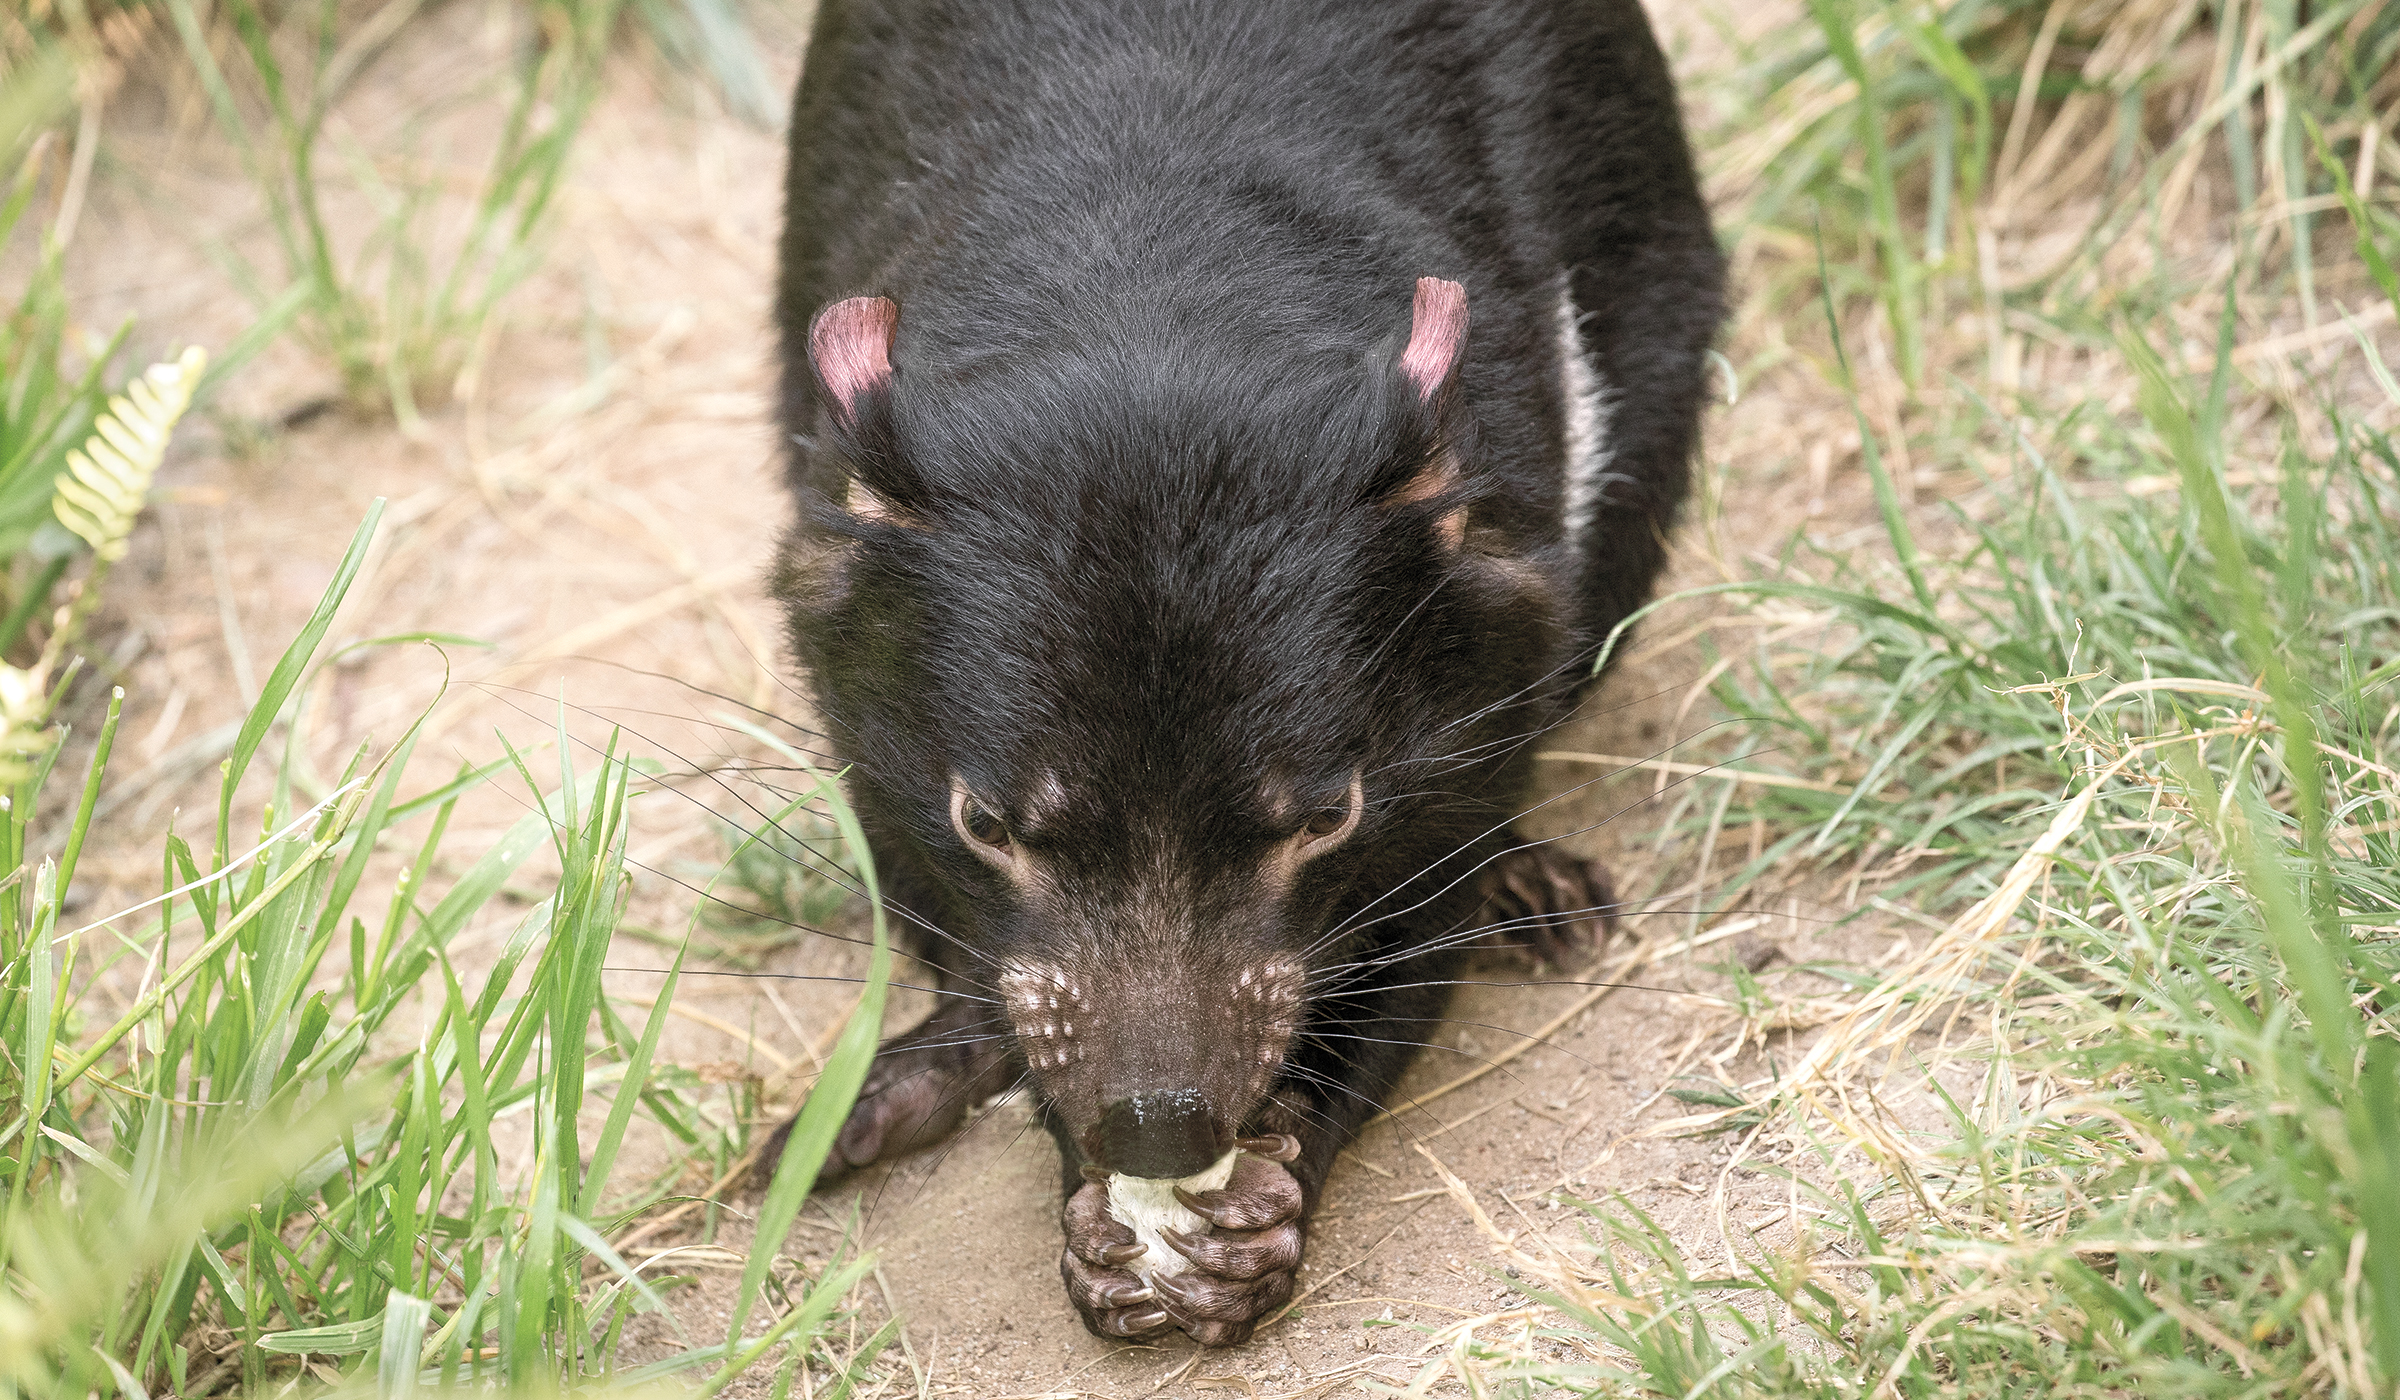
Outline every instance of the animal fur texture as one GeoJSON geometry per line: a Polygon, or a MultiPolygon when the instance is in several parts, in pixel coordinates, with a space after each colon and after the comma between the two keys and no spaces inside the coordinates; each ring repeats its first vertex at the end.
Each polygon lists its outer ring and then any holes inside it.
{"type": "Polygon", "coordinates": [[[837,1173],[938,1142],[977,1100],[1022,1080],[1060,1146],[1067,1187],[1065,1286],[1096,1332],[1237,1341],[1284,1299],[1329,1165],[1437,1030],[1462,947],[1486,937],[1564,956],[1614,908],[1603,875],[1560,845],[1516,836],[1541,738],[1574,710],[1604,638],[1649,597],[1688,480],[1723,274],[1662,56],[1634,0],[824,0],[794,107],[776,315],[783,337],[779,414],[798,511],[776,574],[793,644],[895,916],[943,978],[938,1011],[882,1052],[827,1169],[837,1173]],[[1142,1283],[1099,1183],[1111,1173],[1181,1179],[1241,1142],[1261,1142],[1220,1191],[1207,1264],[1142,1283]]]}

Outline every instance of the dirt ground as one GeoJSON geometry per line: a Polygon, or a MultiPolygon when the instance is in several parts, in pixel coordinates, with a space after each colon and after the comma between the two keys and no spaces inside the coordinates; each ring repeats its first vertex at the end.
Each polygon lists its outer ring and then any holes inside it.
{"type": "MultiPolygon", "coordinates": [[[[777,135],[713,114],[655,68],[628,59],[585,134],[549,262],[513,299],[467,392],[408,433],[385,421],[315,410],[332,377],[297,344],[282,344],[233,382],[214,430],[187,434],[99,627],[130,696],[103,839],[83,867],[94,908],[153,893],[158,830],[208,811],[228,729],[313,604],[372,497],[390,501],[374,554],[333,634],[340,638],[437,628],[490,644],[452,648],[449,690],[422,746],[421,781],[545,736],[562,700],[582,741],[623,723],[636,750],[688,763],[751,750],[720,721],[736,710],[799,717],[761,577],[783,512],[767,406],[772,346],[767,316],[781,159],[777,135]],[[289,417],[293,425],[238,453],[226,445],[289,417]]],[[[910,1388],[974,1396],[1318,1393],[1369,1377],[1405,1382],[1429,1330],[1522,1304],[1444,1172],[1452,1172],[1498,1227],[1579,1248],[1579,1218],[1556,1195],[1626,1193],[1705,1258],[1721,1232],[1789,1228],[1782,1185],[1729,1163],[1730,1141],[1644,1135],[1688,1108],[1665,1093],[1678,1076],[1716,1077],[1717,992],[1723,963],[1789,964],[1836,907],[1780,897],[1704,921],[1662,879],[1706,887],[1685,853],[1654,850],[1659,775],[1645,772],[1593,782],[1544,815],[1654,902],[1598,964],[1643,986],[1604,995],[1493,961],[1408,1083],[1405,1104],[1341,1159],[1313,1227],[1299,1308],[1242,1348],[1128,1347],[1087,1336],[1060,1291],[1056,1152],[1016,1102],[984,1112],[953,1146],[821,1196],[804,1230],[821,1231],[857,1198],[888,1303],[904,1317],[910,1388]]],[[[224,346],[248,321],[205,246],[259,237],[256,196],[185,103],[129,100],[112,113],[112,158],[94,188],[72,274],[94,325],[138,313],[137,356],[188,341],[224,346]]],[[[1713,417],[1708,457],[1742,507],[1717,525],[1723,557],[1765,545],[1813,510],[1835,537],[1866,520],[1846,453],[1807,464],[1801,443],[1840,437],[1833,405],[1787,400],[1772,379],[1713,417]]],[[[798,1068],[847,1003],[838,990],[694,977],[669,1053],[684,1064],[798,1068]]],[[[364,738],[387,743],[432,696],[443,671],[423,646],[375,650],[334,669],[312,696],[301,749],[316,772],[333,772],[364,738]]],[[[1689,636],[1663,624],[1558,750],[1656,755],[1699,723],[1684,702],[1704,663],[1689,636]]],[[[636,821],[637,920],[679,928],[692,900],[669,876],[720,851],[703,809],[729,801],[698,780],[645,799],[636,821]]],[[[342,118],[370,147],[477,51],[476,6],[447,6],[377,69],[342,118]]],[[[521,799],[498,787],[462,807],[448,844],[464,861],[521,814],[521,799]]],[[[817,945],[779,954],[778,969],[839,973],[852,950],[817,945]]],[[[1706,22],[1673,15],[1679,61],[1705,64],[1716,43],[1706,22]]],[[[686,1300],[702,1327],[731,1273],[720,1267],[686,1300]]],[[[1682,582],[1707,582],[1712,567],[1694,531],[1676,568],[1682,582]]],[[[1544,771],[1561,792],[1605,770],[1561,760],[1544,771]]],[[[766,39],[795,64],[803,28],[787,18],[766,39]]],[[[658,966],[659,949],[627,940],[620,964],[658,966]]],[[[656,979],[626,971],[613,989],[646,1000],[656,979]]],[[[1851,927],[1851,952],[1895,936],[1851,927]]],[[[1769,21],[1755,5],[1727,5],[1745,25],[1769,21]]],[[[895,1027],[923,1010],[900,997],[895,1027]]]]}

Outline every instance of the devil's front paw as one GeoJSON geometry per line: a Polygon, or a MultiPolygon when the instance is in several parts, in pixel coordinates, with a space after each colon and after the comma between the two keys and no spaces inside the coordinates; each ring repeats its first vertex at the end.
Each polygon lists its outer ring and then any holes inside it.
{"type": "MultiPolygon", "coordinates": [[[[955,1013],[941,1013],[910,1034],[881,1046],[817,1179],[826,1184],[856,1169],[935,1145],[958,1127],[973,1103],[1000,1088],[1001,1064],[988,1035],[978,1034],[973,1024],[955,1013]]],[[[756,1170],[760,1183],[772,1176],[797,1117],[779,1127],[760,1153],[756,1170]]]]}
{"type": "Polygon", "coordinates": [[[1167,1242],[1189,1263],[1185,1271],[1144,1279],[1129,1268],[1145,1253],[1132,1232],[1109,1215],[1106,1185],[1086,1184],[1069,1200],[1065,1213],[1067,1244],[1061,1267],[1069,1294],[1092,1331],[1104,1337],[1150,1338],[1179,1326],[1203,1346],[1231,1346],[1247,1340],[1256,1326],[1291,1300],[1304,1243],[1301,1185],[1280,1162],[1245,1154],[1224,1189],[1196,1193],[1176,1192],[1183,1205],[1213,1226],[1207,1234],[1166,1233],[1167,1242]]]}
{"type": "Polygon", "coordinates": [[[1490,922],[1489,940],[1497,946],[1525,948],[1542,961],[1560,967],[1605,941],[1615,925],[1617,905],[1610,879],[1601,865],[1569,855],[1554,844],[1530,844],[1511,850],[1487,866],[1485,916],[1490,922]]]}
{"type": "Polygon", "coordinates": [[[1291,1301],[1304,1244],[1303,1195],[1299,1182],[1280,1162],[1245,1154],[1225,1188],[1199,1193],[1176,1192],[1180,1201],[1215,1227],[1209,1234],[1167,1233],[1168,1242],[1194,1266],[1185,1272],[1157,1278],[1153,1284],[1168,1311],[1202,1345],[1225,1346],[1247,1341],[1254,1327],[1291,1301]]]}
{"type": "Polygon", "coordinates": [[[1108,1187],[1103,1183],[1086,1183],[1069,1198],[1063,1214],[1065,1245],[1061,1259],[1061,1274],[1069,1296],[1091,1331],[1101,1337],[1143,1339],[1170,1331],[1176,1323],[1159,1304],[1152,1286],[1124,1266],[1146,1253],[1131,1229],[1115,1220],[1108,1211],[1108,1187]]]}
{"type": "Polygon", "coordinates": [[[839,1134],[824,1171],[827,1176],[932,1146],[953,1131],[969,1106],[966,1079],[954,1055],[916,1050],[879,1053],[839,1134]]]}

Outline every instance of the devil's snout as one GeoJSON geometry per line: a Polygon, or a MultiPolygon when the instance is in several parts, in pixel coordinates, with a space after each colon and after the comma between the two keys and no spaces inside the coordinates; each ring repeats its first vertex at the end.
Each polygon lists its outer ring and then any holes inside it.
{"type": "Polygon", "coordinates": [[[1222,1156],[1227,1145],[1227,1132],[1203,1094],[1194,1088],[1135,1093],[1106,1103],[1089,1145],[1092,1157],[1109,1170],[1143,1178],[1174,1179],[1198,1174],[1222,1156]]]}
{"type": "Polygon", "coordinates": [[[1153,954],[1096,948],[1068,963],[1022,961],[1004,969],[999,981],[1009,1024],[1054,1118],[1087,1160],[1112,1172],[1150,1179],[1177,1179],[1198,1174],[1236,1146],[1235,1137],[1275,1080],[1301,1015],[1304,974],[1298,961],[1283,957],[1231,958],[1197,942],[1153,954]]]}

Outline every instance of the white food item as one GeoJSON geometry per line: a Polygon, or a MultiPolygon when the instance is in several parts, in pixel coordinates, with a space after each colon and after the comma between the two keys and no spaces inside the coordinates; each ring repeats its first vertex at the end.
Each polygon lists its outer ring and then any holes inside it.
{"type": "Polygon", "coordinates": [[[1230,1151],[1200,1173],[1181,1179],[1149,1179],[1114,1173],[1108,1180],[1109,1215],[1132,1230],[1146,1251],[1126,1266],[1144,1280],[1180,1274],[1194,1267],[1191,1262],[1163,1238],[1163,1230],[1172,1229],[1188,1234],[1207,1234],[1211,1228],[1207,1220],[1183,1206],[1174,1193],[1177,1187],[1193,1193],[1222,1189],[1230,1180],[1239,1150],[1230,1151]]]}

